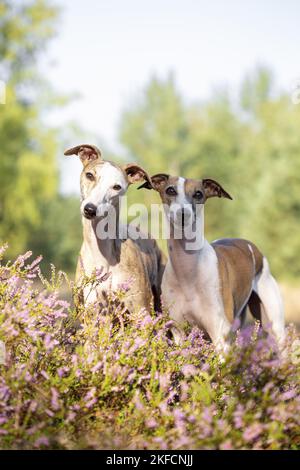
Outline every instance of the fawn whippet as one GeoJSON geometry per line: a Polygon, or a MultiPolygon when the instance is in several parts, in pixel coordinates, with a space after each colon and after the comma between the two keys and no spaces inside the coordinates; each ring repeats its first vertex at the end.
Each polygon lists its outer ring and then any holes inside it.
{"type": "Polygon", "coordinates": [[[119,235],[119,220],[120,198],[127,190],[128,186],[132,183],[146,180],[151,185],[151,181],[145,170],[136,164],[129,164],[121,167],[111,162],[103,160],[99,149],[92,145],[80,145],[65,151],[65,155],[78,155],[83,165],[80,182],[81,192],[81,208],[83,228],[83,242],[78,260],[75,283],[79,285],[83,273],[90,275],[98,268],[103,267],[110,275],[107,280],[92,291],[88,288],[83,289],[83,302],[87,304],[103,298],[103,294],[111,290],[117,290],[119,286],[131,279],[132,283],[124,299],[124,304],[130,312],[142,308],[149,309],[152,304],[156,310],[160,304],[161,282],[164,266],[163,255],[153,239],[141,239],[133,240],[129,238],[122,239],[119,235]],[[114,208],[115,226],[115,236],[111,238],[100,239],[97,229],[98,224],[101,220],[108,206],[114,208]]]}
{"type": "MultiPolygon", "coordinates": [[[[151,184],[147,181],[139,188],[155,189],[160,194],[170,226],[170,238],[168,244],[169,257],[163,277],[162,286],[162,301],[169,310],[172,319],[180,325],[186,321],[197,325],[207,333],[215,345],[221,349],[228,349],[227,337],[234,319],[238,317],[243,320],[248,306],[255,318],[261,319],[264,328],[270,324],[273,334],[280,344],[284,339],[284,318],[283,307],[278,287],[270,272],[268,261],[253,243],[242,239],[221,239],[209,244],[204,237],[204,205],[207,199],[214,196],[233,199],[216,181],[209,179],[197,180],[170,176],[166,174],[159,174],[151,177],[151,184]],[[174,236],[179,227],[181,236],[174,236]]],[[[174,329],[175,340],[180,340],[180,330],[174,329]]]]}

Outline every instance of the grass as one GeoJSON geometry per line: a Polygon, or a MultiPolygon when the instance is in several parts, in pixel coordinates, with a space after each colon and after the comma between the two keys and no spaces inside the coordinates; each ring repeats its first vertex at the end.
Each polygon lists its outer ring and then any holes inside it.
{"type": "MultiPolygon", "coordinates": [[[[223,362],[197,329],[187,329],[184,344],[179,347],[174,344],[169,333],[172,323],[166,313],[144,312],[131,316],[126,315],[122,302],[126,287],[108,297],[104,309],[94,305],[84,308],[72,308],[68,302],[57,297],[62,284],[66,282],[76,298],[77,290],[64,274],[53,271],[50,281],[42,278],[43,288],[36,289],[35,279],[39,276],[39,260],[29,263],[29,252],[11,263],[0,266],[0,339],[2,347],[2,361],[0,357],[0,448],[5,449],[88,449],[110,448],[119,449],[298,449],[300,445],[300,400],[299,396],[300,340],[293,328],[288,328],[286,353],[280,356],[271,338],[264,335],[257,325],[233,333],[232,348],[223,362]]],[[[83,281],[92,287],[104,280],[100,271],[83,281]]]]}

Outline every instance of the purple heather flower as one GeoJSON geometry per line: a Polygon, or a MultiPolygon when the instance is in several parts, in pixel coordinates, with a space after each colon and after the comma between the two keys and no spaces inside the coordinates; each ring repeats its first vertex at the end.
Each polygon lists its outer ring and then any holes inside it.
{"type": "Polygon", "coordinates": [[[128,292],[132,286],[134,281],[134,279],[132,277],[127,280],[123,282],[118,284],[117,289],[123,292],[128,292]]]}
{"type": "Polygon", "coordinates": [[[290,400],[297,396],[297,391],[295,389],[291,389],[281,394],[280,399],[281,401],[285,401],[290,400]]]}
{"type": "Polygon", "coordinates": [[[184,413],[180,410],[176,408],[173,412],[174,419],[177,421],[181,421],[185,420],[186,417],[184,413]]]}
{"type": "Polygon", "coordinates": [[[44,446],[48,447],[49,445],[49,439],[47,437],[43,436],[39,437],[36,441],[35,440],[34,447],[38,448],[42,446],[44,446]]]}
{"type": "Polygon", "coordinates": [[[229,440],[227,440],[222,443],[221,443],[219,447],[220,447],[220,450],[233,450],[234,448],[231,441],[229,440]]]}
{"type": "Polygon", "coordinates": [[[152,429],[157,427],[157,421],[153,418],[148,418],[150,419],[146,419],[145,423],[148,428],[152,429]]]}
{"type": "Polygon", "coordinates": [[[102,361],[97,362],[91,369],[91,372],[94,373],[98,371],[103,365],[102,361]]]}
{"type": "Polygon", "coordinates": [[[50,378],[48,374],[45,370],[40,371],[40,374],[47,380],[51,379],[50,378]]]}
{"type": "Polygon", "coordinates": [[[58,368],[57,371],[59,377],[61,378],[65,377],[68,373],[70,369],[67,367],[60,367],[62,368],[58,368]]]}
{"type": "Polygon", "coordinates": [[[44,340],[44,345],[46,350],[49,351],[53,350],[55,346],[59,344],[59,342],[55,339],[52,338],[50,334],[46,334],[44,340]]]}
{"type": "Polygon", "coordinates": [[[85,403],[86,408],[88,408],[88,409],[92,407],[93,405],[97,403],[97,399],[95,398],[91,398],[90,400],[85,403]]]}
{"type": "Polygon", "coordinates": [[[243,437],[246,442],[253,442],[256,438],[260,436],[263,431],[263,425],[260,423],[255,423],[251,425],[244,431],[243,436],[243,437]]]}
{"type": "Polygon", "coordinates": [[[52,398],[51,396],[51,403],[52,409],[57,410],[60,408],[59,401],[58,403],[59,394],[57,390],[53,387],[51,389],[52,398]]]}
{"type": "Polygon", "coordinates": [[[190,377],[196,375],[198,373],[198,369],[193,365],[191,364],[187,364],[183,366],[181,370],[185,377],[190,377]]]}

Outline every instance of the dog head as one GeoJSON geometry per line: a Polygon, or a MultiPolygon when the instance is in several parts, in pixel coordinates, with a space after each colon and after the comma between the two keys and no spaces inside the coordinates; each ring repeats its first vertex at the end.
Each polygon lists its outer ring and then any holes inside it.
{"type": "Polygon", "coordinates": [[[151,177],[151,185],[147,181],[138,188],[155,189],[159,194],[164,205],[167,217],[172,225],[180,227],[190,225],[196,220],[198,210],[201,204],[203,206],[207,200],[212,197],[221,197],[233,199],[223,188],[219,183],[211,179],[204,179],[200,180],[171,176],[167,174],[158,174],[151,177]]]}
{"type": "Polygon", "coordinates": [[[146,171],[137,164],[128,164],[122,167],[109,161],[103,161],[101,152],[96,146],[88,144],[82,144],[65,151],[64,155],[78,155],[83,165],[80,181],[81,195],[82,202],[81,207],[82,214],[85,218],[90,219],[103,215],[108,205],[117,206],[121,196],[125,194],[130,184],[137,182],[146,181],[151,188],[151,180],[146,171]]]}

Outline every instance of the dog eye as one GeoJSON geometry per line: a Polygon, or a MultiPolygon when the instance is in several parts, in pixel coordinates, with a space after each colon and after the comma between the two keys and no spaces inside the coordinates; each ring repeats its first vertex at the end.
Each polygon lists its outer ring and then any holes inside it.
{"type": "Polygon", "coordinates": [[[94,175],[92,173],[88,172],[86,174],[87,179],[92,180],[90,181],[94,180],[94,175]]]}
{"type": "Polygon", "coordinates": [[[120,191],[122,189],[121,185],[117,184],[116,183],[113,187],[113,190],[120,191]]]}
{"type": "Polygon", "coordinates": [[[166,190],[166,194],[172,196],[176,196],[177,194],[176,189],[175,191],[174,187],[168,187],[166,190]]]}
{"type": "Polygon", "coordinates": [[[193,198],[194,196],[194,198],[199,200],[203,198],[203,192],[199,190],[195,192],[193,198]]]}

